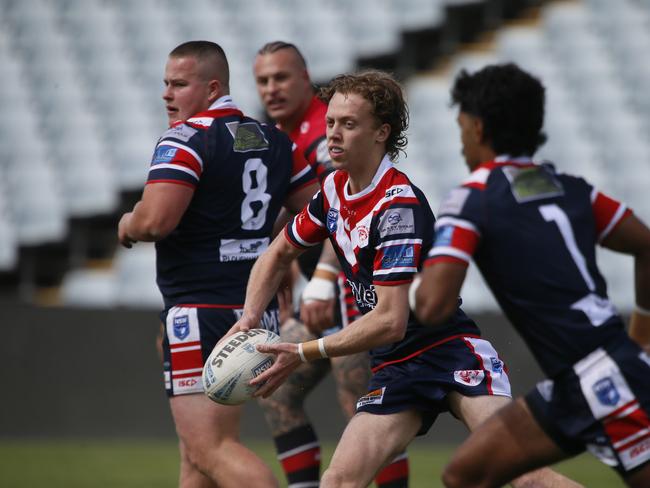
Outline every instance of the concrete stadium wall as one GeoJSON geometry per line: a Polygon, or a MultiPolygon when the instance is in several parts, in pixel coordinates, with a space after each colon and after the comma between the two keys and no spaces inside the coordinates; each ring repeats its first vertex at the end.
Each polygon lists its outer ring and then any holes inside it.
{"type": "MultiPolygon", "coordinates": [[[[93,310],[33,307],[0,300],[0,383],[2,387],[0,413],[0,437],[29,437],[34,438],[69,437],[172,437],[174,431],[162,382],[161,366],[154,345],[159,322],[155,311],[111,310],[93,310]]],[[[499,314],[476,317],[486,337],[490,338],[508,364],[515,393],[523,393],[542,376],[523,343],[499,314]]],[[[344,426],[344,420],[337,403],[332,379],[328,377],[309,397],[306,408],[322,438],[337,439],[344,426]]],[[[252,402],[246,406],[242,430],[243,437],[266,437],[268,432],[259,408],[252,402]]],[[[444,415],[433,428],[430,437],[441,442],[455,442],[464,435],[464,429],[449,415],[444,415]]]]}

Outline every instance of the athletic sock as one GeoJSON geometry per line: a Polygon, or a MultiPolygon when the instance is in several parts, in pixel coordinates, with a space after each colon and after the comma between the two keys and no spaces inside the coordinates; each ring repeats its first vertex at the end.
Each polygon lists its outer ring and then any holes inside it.
{"type": "Polygon", "coordinates": [[[409,475],[409,465],[407,453],[405,452],[396,457],[393,462],[380,471],[375,480],[377,488],[404,488],[408,487],[409,475]]]}
{"type": "Polygon", "coordinates": [[[274,438],[278,457],[287,478],[289,488],[317,488],[319,484],[321,451],[317,436],[310,424],[298,428],[274,438]]]}

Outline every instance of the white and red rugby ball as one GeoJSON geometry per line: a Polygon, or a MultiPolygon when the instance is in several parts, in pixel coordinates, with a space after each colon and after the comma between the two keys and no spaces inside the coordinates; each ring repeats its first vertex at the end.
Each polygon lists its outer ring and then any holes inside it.
{"type": "Polygon", "coordinates": [[[248,384],[254,378],[273,365],[275,358],[273,354],[262,353],[256,350],[256,344],[270,344],[279,342],[280,338],[276,333],[265,329],[251,329],[246,332],[238,332],[228,337],[215,347],[206,361],[202,373],[203,388],[206,395],[212,400],[218,403],[228,405],[236,405],[241,404],[251,398],[257,388],[248,384]]]}

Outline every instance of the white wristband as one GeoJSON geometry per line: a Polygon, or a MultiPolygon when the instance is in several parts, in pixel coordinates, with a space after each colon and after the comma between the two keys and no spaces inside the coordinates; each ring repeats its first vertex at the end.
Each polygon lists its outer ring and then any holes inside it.
{"type": "Polygon", "coordinates": [[[322,337],[318,339],[318,346],[321,357],[322,358],[328,358],[328,356],[325,349],[324,342],[324,337],[323,339],[322,337]]]}
{"type": "Polygon", "coordinates": [[[321,270],[330,272],[336,275],[338,275],[340,271],[339,269],[332,265],[325,263],[318,263],[316,267],[316,269],[320,269],[321,270]]]}
{"type": "Polygon", "coordinates": [[[324,278],[317,277],[313,277],[307,284],[304,289],[302,295],[302,301],[307,302],[315,300],[330,300],[335,298],[335,283],[324,278]]]}
{"type": "Polygon", "coordinates": [[[303,345],[304,344],[300,343],[298,345],[298,353],[302,362],[308,362],[304,355],[303,349],[303,345]]]}
{"type": "Polygon", "coordinates": [[[408,296],[409,306],[414,313],[416,309],[416,293],[422,281],[421,277],[418,274],[414,279],[409,288],[408,296]]]}

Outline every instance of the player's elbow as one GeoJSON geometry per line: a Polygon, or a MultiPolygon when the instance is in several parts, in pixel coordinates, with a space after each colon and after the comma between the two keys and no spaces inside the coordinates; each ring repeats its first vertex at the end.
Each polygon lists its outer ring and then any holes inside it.
{"type": "Polygon", "coordinates": [[[173,231],[176,226],[175,224],[162,219],[150,218],[146,218],[141,221],[135,233],[139,235],[138,241],[158,241],[163,239],[169,235],[173,231]]]}
{"type": "Polygon", "coordinates": [[[436,325],[445,321],[448,317],[452,315],[456,308],[458,299],[450,300],[446,298],[429,295],[422,292],[422,290],[418,290],[416,297],[416,304],[415,313],[419,322],[428,325],[436,325]]]}
{"type": "Polygon", "coordinates": [[[392,313],[384,313],[380,318],[380,327],[383,331],[382,336],[386,343],[391,343],[398,342],[404,339],[406,333],[408,320],[408,314],[399,314],[394,312],[392,313]]]}

